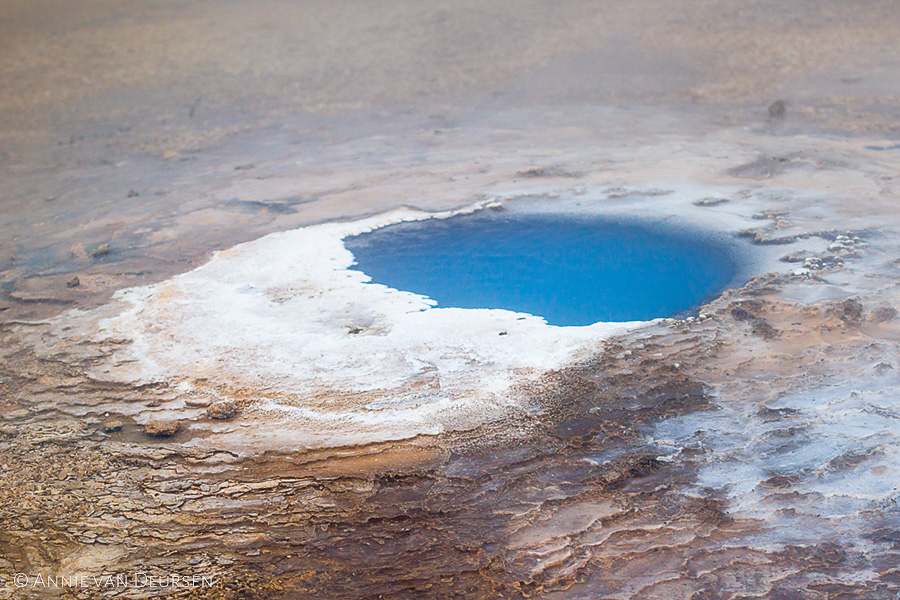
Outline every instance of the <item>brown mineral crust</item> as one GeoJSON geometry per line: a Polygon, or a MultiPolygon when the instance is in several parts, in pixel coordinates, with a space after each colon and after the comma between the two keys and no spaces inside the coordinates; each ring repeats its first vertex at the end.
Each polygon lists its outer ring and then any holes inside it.
{"type": "Polygon", "coordinates": [[[772,339],[778,335],[778,331],[763,319],[757,319],[752,323],[751,332],[755,335],[764,339],[772,339]]]}
{"type": "Polygon", "coordinates": [[[853,299],[849,299],[842,302],[834,309],[835,313],[842,321],[848,325],[857,325],[859,324],[863,314],[863,305],[857,300],[853,299]]]}
{"type": "MultiPolygon", "coordinates": [[[[502,424],[439,437],[423,436],[407,441],[245,457],[178,446],[150,446],[136,438],[99,438],[84,422],[53,407],[37,420],[24,408],[47,405],[64,390],[77,390],[84,403],[114,395],[140,403],[165,391],[148,388],[110,387],[24,353],[4,365],[7,411],[3,429],[6,494],[15,489],[20,502],[2,504],[5,558],[28,569],[62,568],[84,552],[106,557],[107,569],[215,573],[216,586],[189,590],[192,598],[439,598],[554,597],[555,593],[619,595],[624,598],[671,598],[674,589],[692,590],[690,598],[721,594],[723,581],[753,579],[762,597],[781,598],[791,588],[809,595],[848,581],[845,575],[860,566],[860,555],[826,545],[763,552],[741,541],[763,525],[731,514],[728,502],[716,495],[686,494],[707,454],[702,447],[685,447],[666,460],[645,445],[644,430],[660,420],[718,408],[705,380],[742,361],[743,346],[729,341],[735,333],[709,319],[701,325],[680,325],[611,342],[601,354],[581,364],[548,373],[514,392],[533,409],[502,424]],[[62,493],[64,511],[50,510],[62,493]]],[[[764,294],[773,281],[764,278],[731,295],[750,297],[753,310],[784,329],[773,354],[809,344],[810,336],[825,336],[814,324],[830,318],[827,309],[801,312],[764,294]]],[[[757,371],[779,376],[778,362],[768,359],[742,366],[735,384],[757,371]]],[[[793,479],[775,476],[766,483],[769,489],[791,492],[793,479]]],[[[761,407],[764,419],[790,419],[791,412],[761,407]]],[[[845,592],[864,599],[873,590],[861,583],[845,592]]],[[[730,311],[727,297],[712,312],[730,311]]],[[[848,456],[836,469],[861,459],[848,456]]]]}
{"type": "Polygon", "coordinates": [[[892,307],[883,306],[873,309],[868,317],[868,320],[878,323],[890,321],[896,318],[897,314],[897,310],[892,307]]]}

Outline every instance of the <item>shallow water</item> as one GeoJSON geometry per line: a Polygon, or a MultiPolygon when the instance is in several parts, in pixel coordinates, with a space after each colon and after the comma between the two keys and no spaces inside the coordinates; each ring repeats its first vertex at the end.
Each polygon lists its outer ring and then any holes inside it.
{"type": "Polygon", "coordinates": [[[511,217],[481,213],[448,219],[398,224],[345,240],[356,260],[355,269],[363,271],[376,283],[430,297],[439,307],[502,309],[542,316],[552,326],[582,326],[600,322],[638,321],[670,316],[695,306],[720,291],[733,279],[736,269],[728,250],[712,241],[701,239],[688,233],[626,223],[609,219],[538,215],[511,217]]]}

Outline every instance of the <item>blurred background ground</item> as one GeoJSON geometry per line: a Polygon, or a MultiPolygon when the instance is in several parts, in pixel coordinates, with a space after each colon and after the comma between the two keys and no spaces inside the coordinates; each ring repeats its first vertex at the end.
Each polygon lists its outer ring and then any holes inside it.
{"type": "Polygon", "coordinates": [[[7,0],[0,18],[0,162],[6,170],[78,165],[100,160],[115,161],[131,153],[168,157],[213,146],[234,133],[291,116],[332,116],[355,112],[403,114],[514,106],[561,106],[577,104],[658,105],[689,109],[712,124],[735,125],[759,117],[773,100],[785,99],[793,130],[802,126],[852,133],[898,135],[900,79],[892,75],[900,68],[900,12],[892,0],[843,1],[651,0],[629,3],[611,1],[381,2],[198,1],[158,0],[144,2],[39,0],[7,0]]]}

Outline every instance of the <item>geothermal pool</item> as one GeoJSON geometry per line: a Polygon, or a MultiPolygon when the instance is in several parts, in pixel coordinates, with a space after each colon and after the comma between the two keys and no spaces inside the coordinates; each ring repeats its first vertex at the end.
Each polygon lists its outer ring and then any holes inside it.
{"type": "Polygon", "coordinates": [[[599,322],[643,321],[676,315],[704,302],[730,284],[736,273],[735,262],[728,248],[714,240],[701,238],[688,232],[608,218],[549,215],[499,216],[491,210],[446,219],[399,223],[344,240],[356,260],[354,268],[370,276],[373,282],[429,297],[440,307],[479,309],[504,309],[543,317],[552,326],[584,326],[599,322]]]}

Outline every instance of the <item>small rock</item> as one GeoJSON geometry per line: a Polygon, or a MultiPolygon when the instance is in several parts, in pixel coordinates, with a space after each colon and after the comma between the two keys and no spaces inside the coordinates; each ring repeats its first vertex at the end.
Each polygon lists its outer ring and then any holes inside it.
{"type": "Polygon", "coordinates": [[[806,251],[800,251],[791,253],[785,255],[780,258],[780,261],[784,262],[793,263],[799,263],[804,262],[810,259],[811,257],[810,253],[806,251]]]}
{"type": "Polygon", "coordinates": [[[742,229],[738,233],[738,237],[751,238],[752,243],[760,245],[781,245],[794,243],[798,237],[793,235],[774,237],[766,237],[766,230],[759,228],[742,229]]]}
{"type": "Polygon", "coordinates": [[[754,220],[772,220],[785,215],[787,213],[777,211],[773,209],[767,209],[751,215],[754,220]]]}
{"type": "Polygon", "coordinates": [[[100,424],[99,428],[101,432],[109,433],[119,431],[127,424],[127,421],[121,417],[112,416],[104,419],[100,424]]]}
{"type": "Polygon", "coordinates": [[[180,425],[179,421],[171,420],[151,420],[143,425],[143,431],[149,436],[162,438],[171,437],[180,430],[180,425]]]}
{"type": "Polygon", "coordinates": [[[90,257],[98,257],[106,255],[109,253],[110,249],[109,243],[105,243],[93,249],[89,254],[90,257]]]}
{"type": "Polygon", "coordinates": [[[209,406],[211,402],[209,399],[201,398],[192,398],[185,400],[185,405],[191,407],[198,407],[200,408],[209,406]]]}
{"type": "Polygon", "coordinates": [[[796,241],[796,236],[792,235],[768,238],[763,235],[758,235],[753,241],[753,243],[763,245],[782,245],[791,244],[796,241]]]}
{"type": "Polygon", "coordinates": [[[711,206],[715,206],[723,203],[727,203],[729,200],[724,198],[708,197],[697,200],[693,204],[696,206],[707,207],[711,206]]]}
{"type": "Polygon", "coordinates": [[[136,197],[139,196],[139,192],[133,189],[129,190],[127,197],[130,198],[136,197]]]}
{"type": "Polygon", "coordinates": [[[779,99],[769,105],[768,110],[770,116],[774,118],[784,118],[786,114],[786,104],[784,100],[779,99]]]}
{"type": "Polygon", "coordinates": [[[80,279],[76,276],[74,276],[66,282],[66,286],[69,288],[79,287],[80,283],[80,279]]]}
{"type": "Polygon", "coordinates": [[[544,175],[545,171],[542,167],[532,166],[518,171],[517,174],[524,177],[539,177],[544,175]]]}
{"type": "Polygon", "coordinates": [[[207,408],[207,415],[211,418],[217,420],[227,420],[237,416],[237,408],[233,402],[227,401],[215,402],[207,408]]]}

